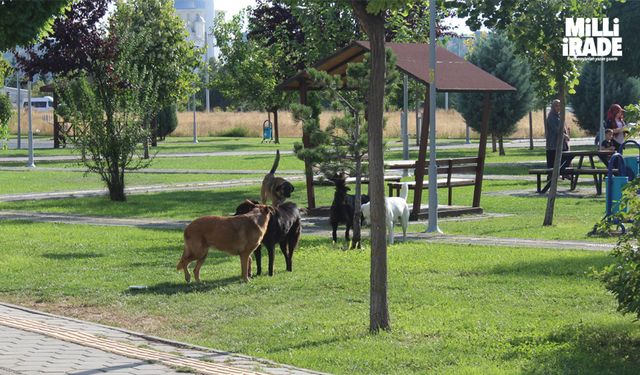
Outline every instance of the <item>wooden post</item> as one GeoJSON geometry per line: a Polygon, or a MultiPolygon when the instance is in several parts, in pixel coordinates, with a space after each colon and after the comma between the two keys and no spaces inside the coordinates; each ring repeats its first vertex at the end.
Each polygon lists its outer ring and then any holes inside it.
{"type": "Polygon", "coordinates": [[[483,107],[483,111],[480,135],[480,140],[478,152],[478,163],[476,172],[474,193],[473,200],[473,207],[480,207],[480,201],[481,197],[483,176],[486,153],[486,147],[488,136],[488,124],[491,107],[491,102],[490,100],[491,92],[485,92],[483,107]]]}
{"type": "Polygon", "coordinates": [[[422,196],[426,166],[426,154],[428,141],[429,127],[429,102],[430,98],[428,85],[426,85],[425,101],[423,107],[423,115],[421,127],[421,135],[419,145],[418,161],[416,161],[415,178],[415,186],[414,195],[413,210],[410,216],[411,220],[417,220],[420,212],[422,196]]]}
{"type": "MultiPolygon", "coordinates": [[[[306,157],[304,161],[305,165],[305,175],[308,206],[309,209],[312,209],[316,207],[313,180],[313,173],[311,163],[306,157]]],[[[308,100],[307,96],[308,90],[306,82],[302,79],[300,83],[300,103],[303,105],[307,105],[308,100]]],[[[303,145],[305,149],[311,148],[310,137],[308,133],[304,131],[304,126],[303,128],[303,145]]]]}

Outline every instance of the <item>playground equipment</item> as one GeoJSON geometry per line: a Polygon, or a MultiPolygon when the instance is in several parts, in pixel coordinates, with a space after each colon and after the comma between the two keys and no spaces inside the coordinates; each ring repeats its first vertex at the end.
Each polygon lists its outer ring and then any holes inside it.
{"type": "Polygon", "coordinates": [[[639,176],[640,146],[636,141],[630,140],[620,145],[618,151],[612,155],[608,163],[608,170],[606,180],[606,197],[605,218],[611,223],[617,226],[624,235],[626,231],[624,224],[615,214],[619,213],[623,190],[628,182],[632,181],[639,176]],[[623,152],[627,145],[635,145],[639,152],[639,156],[623,156],[623,152]]]}

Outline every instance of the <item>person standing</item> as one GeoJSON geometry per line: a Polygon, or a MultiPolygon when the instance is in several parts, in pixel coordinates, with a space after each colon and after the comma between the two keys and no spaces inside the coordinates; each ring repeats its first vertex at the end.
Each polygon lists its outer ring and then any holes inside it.
{"type": "Polygon", "coordinates": [[[613,133],[613,139],[616,150],[624,141],[624,126],[626,125],[624,121],[624,109],[618,104],[612,104],[609,109],[607,113],[606,126],[607,129],[612,129],[613,133]]]}
{"type": "MultiPolygon", "coordinates": [[[[561,108],[560,100],[556,99],[552,103],[550,111],[545,122],[546,152],[546,156],[547,168],[553,168],[554,161],[556,152],[557,138],[561,124],[560,114],[561,108]]],[[[566,126],[563,128],[563,134],[562,151],[568,151],[570,138],[566,126]]],[[[562,155],[561,174],[565,168],[569,165],[572,158],[562,155]]]]}

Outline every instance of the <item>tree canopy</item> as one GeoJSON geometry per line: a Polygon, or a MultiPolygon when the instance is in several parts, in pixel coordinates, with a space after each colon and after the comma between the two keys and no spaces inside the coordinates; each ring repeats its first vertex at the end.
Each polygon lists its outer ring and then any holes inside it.
{"type": "Polygon", "coordinates": [[[52,31],[52,26],[54,21],[54,17],[62,12],[73,0],[32,0],[28,1],[18,0],[5,0],[0,2],[0,52],[21,45],[26,45],[40,39],[52,31]]]}
{"type": "MultiPolygon", "coordinates": [[[[513,45],[503,34],[493,33],[480,40],[467,57],[468,61],[515,87],[518,91],[502,93],[494,93],[491,98],[491,111],[489,121],[489,131],[500,140],[504,137],[513,133],[516,129],[517,122],[530,110],[533,91],[530,75],[529,67],[522,59],[515,55],[513,45]]],[[[484,93],[463,93],[458,95],[458,110],[470,127],[477,131],[481,129],[484,93]]],[[[500,141],[500,154],[504,155],[504,149],[500,141]]]]}

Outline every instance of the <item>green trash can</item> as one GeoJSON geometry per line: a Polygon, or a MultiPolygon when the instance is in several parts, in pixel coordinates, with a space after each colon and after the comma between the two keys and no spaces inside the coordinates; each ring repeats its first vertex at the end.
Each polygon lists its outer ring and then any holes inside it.
{"type": "Polygon", "coordinates": [[[605,179],[605,186],[607,187],[606,196],[606,211],[607,215],[618,213],[619,211],[620,202],[622,197],[622,191],[627,183],[629,179],[625,176],[612,176],[612,182],[610,185],[608,182],[608,175],[605,179]]]}
{"type": "Polygon", "coordinates": [[[625,165],[627,169],[631,169],[633,172],[633,176],[638,176],[639,172],[639,169],[638,156],[626,156],[624,157],[623,157],[625,165]]]}

